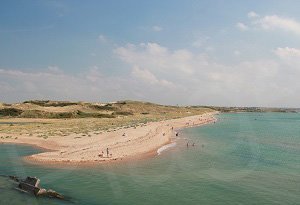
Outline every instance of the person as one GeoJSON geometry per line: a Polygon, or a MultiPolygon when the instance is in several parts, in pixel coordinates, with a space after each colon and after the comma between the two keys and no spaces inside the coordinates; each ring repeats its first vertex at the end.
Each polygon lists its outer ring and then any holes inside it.
{"type": "Polygon", "coordinates": [[[188,141],[187,143],[187,149],[189,146],[188,141]]]}
{"type": "Polygon", "coordinates": [[[103,151],[97,156],[102,157],[104,156],[104,152],[103,151]]]}
{"type": "Polygon", "coordinates": [[[107,158],[109,155],[109,148],[107,148],[107,158]]]}

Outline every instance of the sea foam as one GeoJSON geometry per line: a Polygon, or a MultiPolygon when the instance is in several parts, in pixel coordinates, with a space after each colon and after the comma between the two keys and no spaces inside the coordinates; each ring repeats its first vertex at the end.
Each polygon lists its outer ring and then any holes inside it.
{"type": "Polygon", "coordinates": [[[161,147],[157,150],[157,154],[159,155],[164,151],[172,147],[176,146],[176,142],[175,142],[168,144],[161,147]]]}

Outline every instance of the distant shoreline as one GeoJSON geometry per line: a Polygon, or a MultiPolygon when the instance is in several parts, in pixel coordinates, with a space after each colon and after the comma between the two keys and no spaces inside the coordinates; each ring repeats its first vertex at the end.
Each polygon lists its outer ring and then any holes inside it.
{"type": "MultiPolygon", "coordinates": [[[[252,113],[250,112],[256,113],[254,112],[261,113],[269,113],[273,112],[282,113],[298,113],[300,112],[300,108],[280,108],[262,107],[228,107],[210,106],[202,106],[202,108],[208,108],[224,113],[243,113],[247,112],[252,113]]],[[[196,106],[191,106],[194,107],[198,107],[196,106]]]]}

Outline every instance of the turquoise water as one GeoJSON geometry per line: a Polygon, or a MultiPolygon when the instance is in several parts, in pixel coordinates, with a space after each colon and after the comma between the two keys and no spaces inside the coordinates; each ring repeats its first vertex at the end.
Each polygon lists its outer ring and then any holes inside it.
{"type": "Polygon", "coordinates": [[[0,177],[0,204],[12,205],[27,204],[33,205],[72,204],[86,204],[90,205],[107,204],[188,204],[241,204],[245,205],[256,204],[280,204],[291,205],[300,204],[300,114],[286,113],[245,113],[241,114],[223,114],[218,116],[219,120],[216,124],[195,128],[188,129],[181,131],[177,146],[154,158],[145,160],[120,164],[108,164],[96,167],[81,168],[77,167],[66,167],[62,168],[44,167],[23,163],[21,156],[32,154],[40,151],[28,146],[0,145],[0,174],[6,174],[22,176],[36,176],[42,179],[42,186],[56,190],[70,197],[70,201],[61,201],[36,198],[18,192],[13,189],[13,184],[5,178],[0,177]],[[186,146],[188,140],[190,147],[186,146]],[[196,146],[190,146],[194,142],[196,146]]]}

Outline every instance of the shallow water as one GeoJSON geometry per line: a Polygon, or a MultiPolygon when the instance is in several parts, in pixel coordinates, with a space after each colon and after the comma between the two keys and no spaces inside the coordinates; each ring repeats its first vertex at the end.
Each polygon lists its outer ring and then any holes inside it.
{"type": "Polygon", "coordinates": [[[300,204],[300,114],[272,113],[246,113],[242,114],[220,114],[218,123],[196,128],[186,129],[180,133],[181,138],[177,142],[177,146],[163,152],[155,158],[139,161],[120,164],[114,163],[86,169],[75,167],[55,168],[32,165],[23,162],[21,156],[32,154],[40,151],[28,146],[0,145],[0,174],[23,176],[36,176],[42,179],[42,187],[51,188],[72,198],[67,202],[32,197],[18,192],[13,189],[14,185],[5,178],[0,177],[0,204],[14,205],[25,204],[35,205],[70,204],[176,204],[270,204],[300,204]],[[184,138],[188,139],[189,147],[185,146],[187,142],[184,138]],[[190,145],[195,142],[195,146],[190,145]]]}

